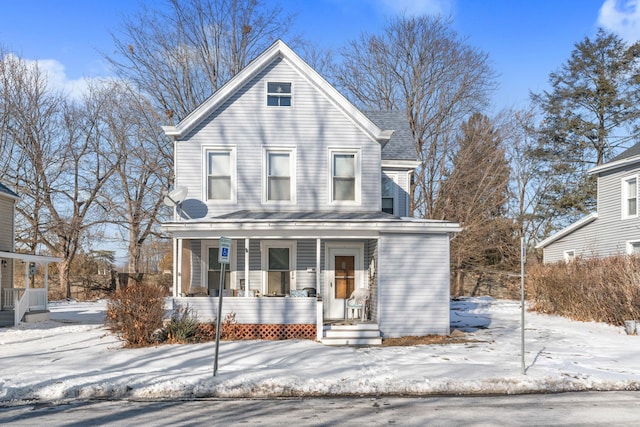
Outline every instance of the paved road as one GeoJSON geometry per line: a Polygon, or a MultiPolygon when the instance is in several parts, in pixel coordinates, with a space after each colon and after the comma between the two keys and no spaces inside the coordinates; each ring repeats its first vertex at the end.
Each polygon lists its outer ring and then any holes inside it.
{"type": "Polygon", "coordinates": [[[250,399],[235,400],[157,401],[151,402],[129,401],[75,401],[57,405],[41,403],[16,403],[0,402],[0,425],[23,426],[181,426],[220,426],[241,425],[280,426],[387,425],[410,426],[447,425],[484,426],[534,426],[538,425],[571,426],[634,426],[640,424],[640,392],[590,392],[540,395],[453,397],[444,396],[417,398],[400,397],[318,398],[254,400],[250,399]]]}

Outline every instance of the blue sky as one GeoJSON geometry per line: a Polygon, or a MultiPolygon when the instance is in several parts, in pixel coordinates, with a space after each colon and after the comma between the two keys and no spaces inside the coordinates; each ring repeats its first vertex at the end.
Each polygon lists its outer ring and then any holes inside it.
{"type": "MultiPolygon", "coordinates": [[[[568,59],[574,44],[594,34],[599,26],[604,26],[629,41],[640,39],[640,0],[273,0],[267,0],[281,5],[284,10],[297,13],[294,31],[321,47],[336,49],[363,32],[376,33],[384,26],[386,18],[404,11],[409,14],[439,13],[452,18],[454,28],[469,44],[486,52],[499,76],[500,87],[494,98],[496,108],[525,105],[530,91],[546,90],[549,73],[556,70],[568,59]]],[[[116,32],[124,16],[131,16],[141,4],[135,0],[20,0],[2,0],[2,24],[0,28],[0,44],[27,59],[43,61],[52,74],[51,80],[72,87],[82,85],[76,80],[86,77],[104,76],[109,73],[99,51],[109,52],[113,45],[110,32],[116,32]]]]}

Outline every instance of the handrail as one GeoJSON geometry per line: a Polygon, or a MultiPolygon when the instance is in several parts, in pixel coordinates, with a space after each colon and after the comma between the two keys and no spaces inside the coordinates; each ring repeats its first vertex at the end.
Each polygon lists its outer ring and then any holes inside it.
{"type": "Polygon", "coordinates": [[[30,289],[26,288],[22,297],[18,299],[18,293],[14,294],[14,325],[17,326],[21,321],[24,315],[29,309],[29,297],[30,289]]]}

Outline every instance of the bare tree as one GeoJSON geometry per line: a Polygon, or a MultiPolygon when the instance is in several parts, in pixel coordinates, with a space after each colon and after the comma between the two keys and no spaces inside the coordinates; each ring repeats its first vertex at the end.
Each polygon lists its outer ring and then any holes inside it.
{"type": "Polygon", "coordinates": [[[515,222],[519,237],[524,237],[527,242],[537,242],[550,231],[552,218],[546,210],[543,202],[544,196],[548,190],[550,183],[541,172],[545,167],[542,160],[533,154],[537,147],[539,135],[534,110],[530,109],[504,112],[505,122],[503,126],[504,144],[512,170],[511,181],[511,199],[509,215],[515,222]]]}
{"type": "Polygon", "coordinates": [[[144,271],[142,263],[142,249],[147,239],[158,232],[157,223],[162,205],[163,192],[167,190],[171,182],[171,166],[170,159],[171,145],[162,134],[160,117],[155,112],[145,96],[135,92],[123,82],[113,82],[106,89],[111,95],[111,107],[102,115],[109,132],[110,149],[119,159],[118,166],[102,201],[110,212],[111,220],[125,232],[128,245],[128,272],[135,277],[144,271]]]}
{"type": "Polygon", "coordinates": [[[486,266],[494,266],[508,264],[512,256],[513,242],[512,224],[505,216],[509,195],[508,189],[510,168],[505,156],[501,133],[485,115],[474,114],[462,126],[462,133],[459,139],[459,149],[453,159],[451,172],[447,174],[439,191],[435,212],[437,218],[460,223],[465,228],[451,243],[451,261],[456,281],[458,294],[464,294],[463,279],[466,270],[486,266]]]}
{"type": "Polygon", "coordinates": [[[113,35],[117,55],[105,55],[121,78],[132,83],[138,91],[151,96],[159,111],[166,115],[167,122],[177,122],[191,112],[223,84],[245,67],[247,63],[277,39],[286,36],[291,25],[292,16],[283,14],[281,7],[268,5],[259,0],[167,0],[162,3],[156,3],[153,8],[146,8],[138,15],[124,21],[122,32],[113,35]]]}
{"type": "Polygon", "coordinates": [[[342,61],[333,74],[333,80],[360,106],[366,109],[391,110],[405,111],[414,136],[417,156],[421,162],[414,178],[411,190],[412,209],[418,216],[430,218],[434,215],[436,197],[446,169],[447,161],[455,150],[455,135],[463,121],[473,112],[482,110],[487,104],[489,95],[495,87],[495,75],[489,64],[487,55],[467,45],[450,27],[450,22],[439,17],[424,16],[420,17],[400,17],[389,21],[382,35],[363,35],[357,40],[350,42],[342,51],[342,61]]]}
{"type": "Polygon", "coordinates": [[[104,212],[97,203],[101,190],[114,172],[117,161],[105,147],[104,129],[99,119],[109,98],[91,88],[82,102],[70,102],[48,85],[45,73],[40,70],[37,63],[31,64],[10,53],[2,58],[0,67],[2,110],[6,116],[5,126],[2,136],[2,144],[10,147],[11,157],[4,172],[4,178],[14,184],[21,197],[17,207],[19,229],[17,233],[18,244],[31,253],[44,246],[51,253],[64,259],[59,265],[60,284],[66,289],[67,297],[71,294],[70,272],[72,263],[81,245],[84,233],[94,226],[105,222],[104,212]]]}

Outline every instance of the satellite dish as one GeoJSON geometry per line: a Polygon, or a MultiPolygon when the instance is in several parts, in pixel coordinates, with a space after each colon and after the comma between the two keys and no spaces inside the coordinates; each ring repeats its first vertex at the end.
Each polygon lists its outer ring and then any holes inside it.
{"type": "Polygon", "coordinates": [[[171,207],[175,207],[180,205],[187,197],[188,191],[187,187],[179,186],[165,195],[164,200],[164,204],[171,207]]]}

